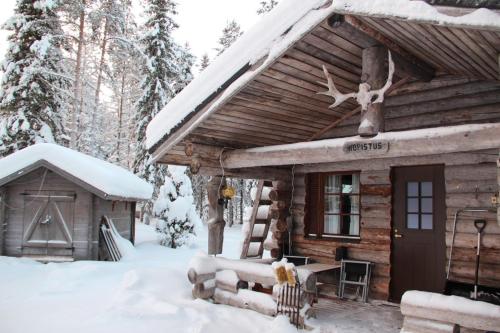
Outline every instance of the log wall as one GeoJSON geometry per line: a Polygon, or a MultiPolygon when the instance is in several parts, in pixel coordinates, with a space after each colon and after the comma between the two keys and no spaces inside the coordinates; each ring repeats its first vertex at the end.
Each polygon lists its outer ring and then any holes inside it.
{"type": "MultiPolygon", "coordinates": [[[[4,235],[4,255],[13,256],[21,256],[22,252],[23,224],[24,218],[23,214],[25,197],[20,194],[26,191],[37,191],[40,187],[41,181],[46,168],[41,168],[17,179],[5,186],[7,207],[6,212],[6,231],[4,235]]],[[[54,172],[48,171],[43,186],[43,191],[67,191],[76,193],[76,199],[74,204],[73,241],[75,259],[88,259],[88,238],[89,222],[91,219],[91,193],[60,176],[54,172]]]]}
{"type": "MultiPolygon", "coordinates": [[[[358,260],[366,260],[375,263],[372,277],[371,290],[371,297],[383,299],[388,299],[388,288],[390,280],[391,214],[391,193],[390,170],[367,170],[360,173],[361,210],[360,240],[354,240],[350,241],[338,239],[328,239],[318,240],[304,237],[306,191],[304,174],[297,175],[295,183],[294,208],[294,254],[307,255],[318,262],[331,263],[335,260],[335,251],[337,247],[344,246],[348,248],[348,258],[358,260]]],[[[348,169],[344,171],[354,171],[348,169]]]]}
{"type": "MultiPolygon", "coordinates": [[[[375,262],[370,297],[388,300],[389,292],[391,261],[391,168],[398,166],[445,164],[446,200],[447,211],[446,230],[446,244],[450,246],[453,218],[456,211],[464,207],[488,207],[494,209],[491,198],[498,191],[496,159],[498,155],[498,150],[490,150],[467,153],[459,153],[407,158],[375,159],[368,162],[351,162],[308,165],[297,167],[293,212],[294,216],[293,244],[294,254],[306,255],[319,262],[332,263],[335,257],[335,249],[340,246],[348,247],[348,257],[352,259],[366,260],[375,262]],[[319,240],[304,237],[306,191],[305,174],[316,172],[346,172],[349,171],[360,171],[361,199],[361,240],[351,241],[335,239],[319,240]]],[[[485,218],[488,222],[483,239],[480,272],[480,283],[500,288],[500,227],[496,220],[496,213],[463,213],[457,227],[451,278],[456,281],[473,282],[474,272],[476,233],[471,223],[478,218],[485,218]]]]}
{"type": "MultiPolygon", "coordinates": [[[[500,83],[496,81],[478,81],[470,79],[447,76],[441,76],[429,82],[416,82],[410,83],[394,91],[392,96],[386,98],[384,111],[385,125],[386,131],[399,131],[418,128],[436,127],[446,125],[456,125],[469,123],[500,122],[500,83]]],[[[359,124],[359,116],[354,116],[343,122],[325,134],[323,138],[343,137],[356,135],[359,124]]]]}
{"type": "Polygon", "coordinates": [[[485,219],[487,223],[482,240],[481,251],[481,257],[479,273],[479,283],[485,285],[496,287],[500,287],[500,226],[496,220],[496,213],[491,199],[498,191],[496,164],[492,161],[491,163],[475,164],[468,164],[448,166],[445,169],[447,218],[446,227],[447,260],[449,256],[449,248],[451,244],[454,216],[457,210],[465,207],[474,208],[490,208],[492,212],[482,213],[469,213],[465,212],[460,214],[457,223],[454,249],[453,251],[450,278],[455,281],[473,283],[474,279],[477,238],[477,232],[473,224],[475,219],[485,219]]]}
{"type": "MultiPolygon", "coordinates": [[[[135,203],[127,202],[114,202],[105,200],[98,197],[61,176],[51,171],[47,171],[42,191],[61,191],[75,193],[76,197],[74,204],[73,227],[72,233],[73,237],[73,257],[77,260],[98,260],[98,226],[103,214],[112,218],[120,234],[127,239],[133,240],[135,203]]],[[[22,241],[24,229],[24,212],[25,198],[21,193],[28,191],[38,192],[46,168],[40,168],[19,178],[0,188],[0,193],[5,190],[5,199],[6,207],[4,216],[2,216],[2,206],[0,201],[0,254],[10,256],[22,256],[22,241]],[[6,230],[2,235],[1,230],[6,230]]]]}

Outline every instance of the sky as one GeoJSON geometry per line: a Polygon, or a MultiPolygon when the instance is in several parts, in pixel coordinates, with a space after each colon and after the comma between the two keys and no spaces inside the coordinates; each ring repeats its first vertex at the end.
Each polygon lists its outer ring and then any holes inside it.
{"type": "MultiPolygon", "coordinates": [[[[183,43],[188,42],[192,51],[199,60],[204,53],[208,53],[211,58],[216,54],[214,49],[217,45],[217,41],[220,35],[222,30],[228,21],[235,19],[241,26],[244,31],[248,30],[258,19],[256,12],[259,7],[260,0],[177,0],[179,13],[176,18],[176,20],[180,27],[175,31],[174,36],[178,42],[183,43]]],[[[1,5],[0,16],[0,22],[3,24],[13,13],[16,0],[0,0],[1,5]]],[[[3,60],[5,52],[7,48],[7,40],[8,32],[4,30],[0,30],[0,60],[3,60]]],[[[135,6],[136,10],[141,7],[135,6]]],[[[134,13],[138,16],[140,13],[134,13]]]]}

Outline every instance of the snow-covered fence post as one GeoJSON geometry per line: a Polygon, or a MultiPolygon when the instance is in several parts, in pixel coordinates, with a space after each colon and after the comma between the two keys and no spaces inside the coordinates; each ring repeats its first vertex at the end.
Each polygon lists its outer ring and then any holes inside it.
{"type": "Polygon", "coordinates": [[[207,190],[209,206],[209,218],[207,222],[208,228],[208,254],[212,255],[221,254],[223,246],[223,238],[225,223],[223,215],[224,211],[224,205],[220,198],[220,190],[225,184],[225,180],[220,177],[212,177],[207,186],[207,190]]]}

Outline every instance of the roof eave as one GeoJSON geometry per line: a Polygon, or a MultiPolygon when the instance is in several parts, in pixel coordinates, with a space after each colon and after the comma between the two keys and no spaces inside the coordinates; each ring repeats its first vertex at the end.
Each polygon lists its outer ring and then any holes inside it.
{"type": "Polygon", "coordinates": [[[142,198],[127,197],[121,196],[111,195],[95,187],[67,172],[56,166],[44,159],[39,160],[0,179],[0,187],[5,185],[39,168],[44,167],[52,171],[92,193],[105,200],[122,201],[144,201],[150,199],[142,198]]]}

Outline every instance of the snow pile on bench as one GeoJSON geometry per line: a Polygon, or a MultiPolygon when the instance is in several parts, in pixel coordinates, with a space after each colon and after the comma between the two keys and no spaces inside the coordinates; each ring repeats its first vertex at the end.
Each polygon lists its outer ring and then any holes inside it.
{"type": "Polygon", "coordinates": [[[115,197],[122,199],[139,200],[150,200],[153,190],[150,184],[123,168],[65,147],[49,143],[41,143],[26,148],[0,159],[0,179],[11,177],[17,177],[33,170],[30,167],[44,166],[56,168],[58,172],[66,173],[80,180],[96,190],[98,195],[101,194],[104,198],[115,197]]]}
{"type": "Polygon", "coordinates": [[[435,332],[455,332],[458,326],[473,329],[491,331],[497,331],[500,327],[500,306],[495,305],[483,302],[470,300],[462,297],[454,296],[447,296],[434,293],[418,291],[408,291],[403,295],[401,303],[401,311],[404,316],[404,324],[401,332],[420,332],[425,331],[430,333],[435,332]]]}

